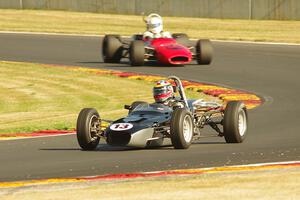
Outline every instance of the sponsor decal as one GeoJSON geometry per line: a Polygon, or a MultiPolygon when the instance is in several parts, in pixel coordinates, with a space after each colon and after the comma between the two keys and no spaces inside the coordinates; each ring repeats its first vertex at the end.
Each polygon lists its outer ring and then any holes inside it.
{"type": "Polygon", "coordinates": [[[132,124],[128,123],[116,123],[110,126],[110,128],[111,130],[116,131],[122,131],[131,129],[133,126],[132,124]]]}

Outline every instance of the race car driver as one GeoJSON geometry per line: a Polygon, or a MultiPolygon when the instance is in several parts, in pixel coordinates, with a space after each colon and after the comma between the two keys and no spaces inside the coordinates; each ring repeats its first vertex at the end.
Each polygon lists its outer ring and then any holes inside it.
{"type": "Polygon", "coordinates": [[[155,38],[172,38],[170,32],[164,32],[163,29],[163,23],[162,18],[160,15],[153,13],[149,15],[148,15],[146,19],[144,21],[146,22],[147,28],[147,30],[148,31],[144,32],[143,37],[144,40],[147,40],[155,38]]]}
{"type": "Polygon", "coordinates": [[[162,104],[166,106],[172,107],[174,109],[179,107],[181,108],[185,106],[180,102],[176,101],[174,92],[173,87],[171,83],[165,80],[161,80],[157,82],[153,88],[153,96],[155,100],[156,103],[162,104]]]}

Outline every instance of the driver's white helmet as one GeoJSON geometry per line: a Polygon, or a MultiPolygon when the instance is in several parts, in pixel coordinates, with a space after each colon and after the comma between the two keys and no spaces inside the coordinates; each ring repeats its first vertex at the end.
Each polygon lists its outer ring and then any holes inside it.
{"type": "Polygon", "coordinates": [[[147,26],[147,30],[155,34],[158,34],[162,32],[163,30],[163,26],[162,17],[160,15],[153,13],[149,15],[148,15],[146,19],[147,26]]]}

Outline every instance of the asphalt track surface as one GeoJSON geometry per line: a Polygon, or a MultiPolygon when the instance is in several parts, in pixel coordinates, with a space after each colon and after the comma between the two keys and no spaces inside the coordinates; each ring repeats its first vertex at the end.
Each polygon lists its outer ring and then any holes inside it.
{"type": "Polygon", "coordinates": [[[101,37],[55,36],[23,34],[8,34],[0,33],[0,60],[21,61],[41,63],[72,65],[165,75],[176,75],[183,79],[194,80],[204,82],[209,82],[254,92],[265,98],[265,104],[249,112],[249,130],[247,139],[241,144],[226,144],[223,138],[214,137],[206,138],[194,144],[188,150],[174,150],[171,146],[159,149],[135,149],[113,148],[101,143],[97,150],[91,152],[81,151],[77,143],[75,135],[69,136],[54,137],[7,141],[0,141],[0,181],[10,181],[43,178],[78,176],[89,175],[98,175],[110,173],[123,173],[188,168],[193,168],[265,162],[300,160],[300,133],[299,128],[300,114],[300,106],[299,102],[300,96],[300,46],[253,44],[222,42],[214,42],[213,45],[215,50],[213,63],[209,66],[201,66],[194,64],[183,67],[169,67],[155,66],[129,67],[126,59],[120,64],[104,64],[100,55],[101,37]]]}

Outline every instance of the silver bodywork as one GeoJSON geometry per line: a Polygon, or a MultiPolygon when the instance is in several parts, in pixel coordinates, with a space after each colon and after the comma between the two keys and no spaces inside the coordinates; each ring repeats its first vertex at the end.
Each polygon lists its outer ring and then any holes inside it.
{"type": "Polygon", "coordinates": [[[143,129],[132,134],[131,133],[131,138],[127,146],[136,147],[145,147],[147,146],[147,142],[151,140],[154,132],[154,128],[145,128],[147,129],[143,129]]]}

